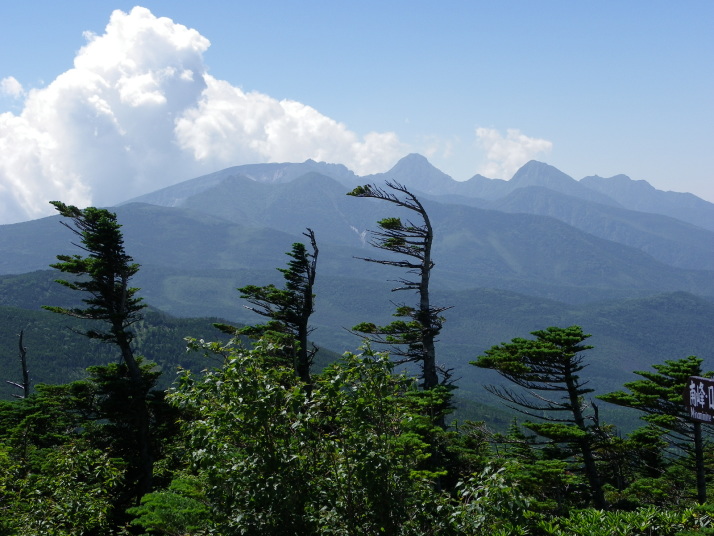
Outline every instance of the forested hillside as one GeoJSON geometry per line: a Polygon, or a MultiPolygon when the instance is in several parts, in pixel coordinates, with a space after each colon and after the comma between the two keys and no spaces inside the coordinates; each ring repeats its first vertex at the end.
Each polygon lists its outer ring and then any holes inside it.
{"type": "MultiPolygon", "coordinates": [[[[492,380],[491,376],[468,366],[468,361],[493,344],[552,325],[581,325],[593,334],[589,376],[598,393],[614,389],[633,378],[632,371],[646,368],[653,362],[695,355],[713,363],[714,333],[710,328],[714,312],[714,302],[685,293],[669,293],[639,298],[575,305],[494,289],[474,289],[465,291],[434,291],[435,303],[453,306],[445,315],[447,320],[440,336],[440,358],[457,371],[459,396],[475,401],[493,403],[481,387],[492,380]]],[[[71,322],[39,310],[43,304],[73,304],[73,295],[53,282],[57,275],[49,270],[14,276],[0,276],[0,303],[2,310],[0,361],[3,370],[17,370],[16,334],[23,328],[32,356],[33,377],[40,382],[65,382],[77,377],[87,366],[104,362],[112,355],[112,349],[74,337],[68,329],[71,322]]],[[[243,282],[262,284],[278,281],[271,272],[246,271],[176,275],[164,280],[163,286],[171,291],[164,297],[152,294],[150,286],[142,286],[142,294],[148,303],[170,311],[172,316],[153,311],[146,319],[146,330],[165,334],[165,339],[142,347],[142,353],[168,372],[180,365],[199,370],[205,366],[202,360],[185,352],[184,336],[214,340],[220,333],[211,326],[217,318],[239,324],[255,322],[255,315],[245,308],[236,287],[243,282]]],[[[354,350],[361,344],[361,338],[345,329],[365,320],[386,322],[390,320],[391,295],[389,282],[349,281],[321,276],[316,287],[316,309],[311,322],[315,329],[310,338],[325,352],[320,363],[345,351],[354,350]]],[[[140,272],[137,276],[138,285],[148,280],[140,272]]]]}

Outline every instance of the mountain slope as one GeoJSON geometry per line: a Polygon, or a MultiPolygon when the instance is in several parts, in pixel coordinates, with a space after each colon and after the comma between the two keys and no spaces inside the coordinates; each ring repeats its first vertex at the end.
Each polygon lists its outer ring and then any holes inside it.
{"type": "Polygon", "coordinates": [[[694,269],[714,270],[714,257],[712,245],[714,241],[714,233],[673,218],[657,214],[635,211],[614,206],[604,205],[565,195],[547,188],[532,186],[520,188],[503,198],[491,203],[492,208],[506,212],[517,212],[550,216],[581,230],[602,238],[639,249],[666,264],[683,268],[694,269]]]}
{"type": "MultiPolygon", "coordinates": [[[[181,209],[141,204],[124,205],[116,209],[125,237],[128,252],[142,265],[198,271],[215,270],[267,270],[282,266],[291,244],[304,238],[300,235],[306,226],[315,230],[320,248],[320,271],[326,275],[381,280],[391,277],[382,266],[356,261],[353,257],[375,256],[375,251],[365,242],[367,229],[373,229],[377,220],[390,216],[409,216],[378,200],[358,199],[345,195],[345,188],[326,176],[310,174],[285,184],[266,185],[234,177],[186,199],[181,209]]],[[[434,285],[446,288],[495,287],[568,301],[585,301],[640,291],[658,292],[679,290],[714,296],[714,279],[711,272],[680,269],[662,264],[641,251],[596,237],[549,217],[487,210],[461,205],[450,205],[424,201],[436,231],[434,285]]],[[[57,217],[0,227],[0,244],[3,252],[0,273],[19,273],[46,268],[58,254],[72,252],[71,237],[57,217]]]]}
{"type": "Polygon", "coordinates": [[[255,183],[270,184],[281,184],[288,183],[301,176],[310,173],[317,173],[330,177],[343,184],[350,185],[359,184],[360,180],[355,174],[342,165],[308,160],[302,163],[277,163],[251,164],[231,167],[203,176],[192,179],[125,201],[119,205],[134,203],[144,203],[170,207],[179,207],[184,205],[186,199],[195,196],[224,182],[235,178],[242,177],[255,183]]]}
{"type": "Polygon", "coordinates": [[[641,180],[635,181],[624,175],[619,175],[609,178],[604,178],[597,176],[589,176],[581,179],[580,183],[594,191],[602,193],[615,200],[624,207],[634,210],[665,215],[675,218],[709,230],[714,232],[714,204],[699,198],[689,193],[669,192],[658,190],[645,181],[641,180]]]}

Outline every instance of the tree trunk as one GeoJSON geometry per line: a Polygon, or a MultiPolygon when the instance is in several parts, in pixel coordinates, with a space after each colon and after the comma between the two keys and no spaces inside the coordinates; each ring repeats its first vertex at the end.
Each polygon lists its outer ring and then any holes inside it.
{"type": "Polygon", "coordinates": [[[22,376],[22,384],[10,380],[6,380],[6,383],[22,390],[22,395],[13,394],[12,396],[16,398],[28,398],[30,394],[30,385],[29,372],[27,366],[27,350],[23,344],[23,340],[24,330],[21,330],[19,336],[19,353],[22,376]]]}
{"type": "Polygon", "coordinates": [[[598,473],[595,459],[590,442],[590,434],[587,429],[581,408],[576,385],[570,367],[566,367],[564,373],[574,420],[577,427],[581,430],[586,433],[585,437],[578,441],[583,460],[586,476],[588,480],[593,498],[594,508],[603,509],[607,506],[602,488],[602,484],[598,473]]]}
{"type": "Polygon", "coordinates": [[[700,422],[694,422],[694,444],[696,468],[697,494],[697,499],[700,504],[705,504],[707,499],[706,480],[704,458],[704,449],[702,431],[700,422]]]}
{"type": "Polygon", "coordinates": [[[431,254],[431,249],[433,241],[433,231],[428,217],[425,211],[422,214],[425,224],[426,232],[424,239],[424,248],[419,289],[420,301],[420,310],[419,319],[422,325],[423,337],[422,343],[424,347],[423,373],[424,389],[431,389],[437,386],[439,383],[436,364],[436,356],[431,308],[430,304],[429,287],[430,272],[432,267],[431,254]]]}
{"type": "Polygon", "coordinates": [[[151,492],[153,485],[153,458],[151,450],[150,417],[146,396],[147,392],[142,373],[131,348],[131,343],[122,326],[119,332],[115,331],[117,343],[121,350],[122,356],[131,377],[132,389],[132,410],[134,414],[136,425],[137,439],[139,450],[139,471],[138,492],[139,497],[151,492]]]}
{"type": "Polygon", "coordinates": [[[23,398],[28,398],[30,394],[30,385],[29,372],[27,366],[27,350],[23,344],[23,340],[24,330],[21,330],[19,336],[19,351],[21,363],[23,381],[22,382],[23,394],[23,398]]]}

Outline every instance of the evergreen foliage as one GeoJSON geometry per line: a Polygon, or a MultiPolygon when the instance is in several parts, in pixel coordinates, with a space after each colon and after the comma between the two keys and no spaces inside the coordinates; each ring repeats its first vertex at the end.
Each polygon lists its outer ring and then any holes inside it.
{"type": "Polygon", "coordinates": [[[593,415],[593,423],[588,425],[583,397],[592,391],[580,377],[580,373],[586,366],[580,353],[593,347],[581,344],[591,335],[584,334],[579,325],[566,328],[553,327],[533,332],[535,340],[516,338],[511,343],[494,346],[472,363],[478,367],[494,369],[500,374],[526,391],[524,392],[493,386],[487,388],[512,407],[544,422],[530,422],[525,425],[538,434],[556,443],[564,443],[575,446],[582,457],[595,506],[599,508],[605,507],[605,500],[593,450],[599,427],[597,415],[593,415]],[[547,396],[535,392],[545,392],[547,396]]]}
{"type": "Polygon", "coordinates": [[[684,404],[684,397],[689,385],[689,377],[694,376],[713,376],[714,372],[704,373],[701,367],[702,360],[694,356],[678,360],[669,360],[662,364],[652,365],[656,372],[648,371],[635,371],[643,379],[624,384],[628,391],[620,391],[598,396],[598,398],[617,405],[634,408],[643,412],[642,420],[663,431],[677,449],[689,454],[689,462],[693,461],[696,468],[697,480],[697,496],[700,503],[706,502],[707,494],[706,472],[704,455],[706,438],[705,433],[708,428],[710,437],[712,427],[695,421],[687,414],[684,404]]]}
{"type": "Polygon", "coordinates": [[[107,326],[107,330],[87,329],[82,333],[87,337],[113,343],[122,348],[122,356],[130,368],[134,368],[133,357],[127,350],[133,338],[130,326],[141,319],[140,312],[145,306],[136,295],[138,289],[129,286],[130,279],[139,271],[139,265],[125,252],[121,230],[115,215],[107,210],[90,207],[84,209],[54,201],[53,204],[61,215],[70,219],[72,223],[60,222],[81,240],[76,246],[85,251],[87,255],[57,255],[58,263],[52,264],[53,268],[78,277],[71,280],[56,280],[67,288],[85,293],[88,297],[81,299],[87,306],[70,308],[55,306],[43,306],[48,310],[82,319],[103,321],[107,326]]]}
{"type": "Polygon", "coordinates": [[[104,329],[92,326],[81,333],[87,337],[113,344],[119,349],[130,380],[123,413],[127,415],[137,435],[138,461],[138,478],[137,491],[139,496],[150,491],[152,486],[153,458],[150,434],[150,416],[147,404],[147,397],[151,384],[147,382],[139,360],[135,357],[132,345],[134,334],[130,328],[142,318],[140,312],[145,306],[136,295],[138,289],[129,285],[131,278],[139,271],[139,265],[125,252],[122,233],[116,215],[106,210],[93,207],[82,209],[56,201],[51,202],[62,216],[69,219],[71,223],[60,222],[79,238],[80,243],[75,245],[84,251],[86,255],[57,255],[58,262],[50,266],[60,271],[75,276],[73,280],[56,280],[64,286],[87,296],[82,299],[86,307],[43,306],[47,310],[84,320],[99,321],[103,323],[104,329]]]}
{"type": "Polygon", "coordinates": [[[414,276],[397,279],[398,286],[392,290],[415,290],[420,298],[417,308],[399,303],[393,316],[408,319],[395,321],[385,326],[378,326],[370,322],[364,322],[352,327],[354,331],[364,334],[369,341],[392,346],[391,353],[396,356],[402,356],[405,362],[416,362],[421,367],[423,387],[428,390],[449,382],[450,372],[437,364],[435,346],[436,338],[441,330],[444,320],[440,313],[449,308],[432,306],[429,289],[430,274],[433,268],[432,249],[434,234],[428,214],[419,199],[404,186],[398,183],[387,181],[386,186],[395,193],[373,185],[359,186],[347,194],[354,197],[380,199],[414,212],[421,222],[414,223],[410,220],[404,221],[398,217],[388,217],[377,222],[379,230],[371,232],[373,246],[403,256],[400,260],[361,258],[366,261],[402,268],[414,276]]]}
{"type": "MultiPolygon", "coordinates": [[[[602,474],[609,496],[629,499],[609,502],[625,509],[610,512],[586,508],[591,496],[587,479],[577,471],[579,460],[556,444],[542,446],[515,421],[506,435],[493,436],[482,423],[465,424],[448,431],[438,425],[439,390],[430,390],[431,401],[408,375],[394,373],[394,364],[387,355],[366,350],[360,355],[349,354],[313,377],[314,385],[310,394],[289,365],[276,365],[266,341],[259,340],[252,350],[226,344],[195,341],[191,345],[219,357],[220,367],[199,373],[185,372],[168,397],[173,410],[158,397],[151,405],[157,445],[158,489],[144,496],[139,507],[126,502],[131,480],[131,423],[121,421],[122,397],[131,392],[124,363],[91,369],[89,379],[62,386],[40,386],[30,398],[0,403],[0,525],[5,534],[126,534],[137,533],[176,535],[288,534],[499,535],[535,534],[673,534],[686,529],[698,534],[712,522],[706,510],[692,510],[691,498],[676,489],[691,486],[694,477],[664,455],[662,440],[653,428],[607,446],[626,487],[620,487],[616,475],[602,474]]],[[[157,378],[148,364],[144,366],[148,384],[157,378]]]]}
{"type": "Polygon", "coordinates": [[[285,280],[285,289],[279,289],[273,285],[260,286],[250,285],[238,289],[241,293],[241,298],[245,299],[253,306],[246,306],[252,311],[270,320],[264,324],[239,328],[221,323],[213,324],[220,330],[235,336],[242,335],[255,339],[270,339],[278,362],[285,361],[293,367],[297,375],[306,383],[310,383],[310,370],[317,348],[308,349],[308,337],[312,330],[309,325],[309,320],[314,310],[314,299],[313,288],[315,283],[317,260],[319,252],[314,233],[310,228],[303,234],[310,240],[311,252],[309,252],[303,243],[294,243],[291,252],[286,254],[293,259],[288,262],[288,268],[278,268],[285,280]]]}

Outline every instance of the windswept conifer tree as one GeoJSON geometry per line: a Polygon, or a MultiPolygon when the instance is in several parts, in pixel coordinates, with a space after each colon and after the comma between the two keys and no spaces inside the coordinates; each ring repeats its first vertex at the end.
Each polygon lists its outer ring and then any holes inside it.
{"type": "Polygon", "coordinates": [[[584,333],[578,325],[567,328],[550,327],[549,329],[532,332],[536,340],[517,338],[508,343],[495,346],[470,363],[478,367],[492,369],[524,390],[517,390],[489,385],[488,390],[506,402],[508,406],[529,416],[546,422],[528,422],[525,426],[542,436],[557,442],[575,445],[582,457],[594,504],[598,508],[605,508],[605,502],[601,480],[597,470],[593,446],[597,421],[590,425],[585,414],[583,396],[593,391],[578,375],[585,367],[581,353],[594,347],[582,344],[590,335],[584,333]],[[553,394],[544,397],[543,392],[553,394]]]}
{"type": "Polygon", "coordinates": [[[273,344],[275,357],[293,367],[297,375],[307,384],[311,383],[310,369],[317,347],[308,348],[308,337],[312,330],[309,325],[309,319],[314,310],[314,297],[313,288],[315,283],[318,249],[314,233],[309,227],[303,235],[310,240],[311,253],[303,243],[294,243],[291,250],[287,255],[292,258],[288,263],[288,268],[278,268],[285,280],[285,288],[281,289],[272,284],[264,286],[249,285],[238,289],[242,298],[247,300],[251,305],[246,307],[256,313],[269,319],[265,324],[240,328],[224,324],[214,324],[219,330],[232,335],[242,335],[255,339],[265,338],[273,344]]]}
{"type": "Polygon", "coordinates": [[[449,382],[450,371],[437,366],[435,343],[444,321],[441,313],[450,307],[436,307],[431,304],[429,289],[431,271],[434,266],[431,253],[434,236],[432,225],[425,209],[417,197],[401,184],[387,181],[388,190],[372,185],[359,186],[347,194],[356,197],[380,199],[414,212],[419,219],[418,223],[396,217],[385,218],[377,222],[378,230],[370,231],[372,238],[370,242],[374,247],[401,255],[403,258],[397,260],[387,259],[361,258],[366,261],[405,269],[413,277],[406,277],[395,280],[400,285],[392,291],[407,290],[416,291],[419,297],[418,305],[414,307],[402,303],[398,304],[394,316],[406,319],[395,321],[385,326],[379,326],[365,321],[352,329],[366,336],[369,341],[392,346],[391,354],[403,357],[402,362],[415,362],[422,368],[422,387],[427,390],[449,382]]]}
{"type": "Polygon", "coordinates": [[[705,425],[690,418],[685,409],[683,396],[689,388],[689,377],[694,376],[713,376],[712,372],[705,373],[701,367],[703,360],[694,356],[676,360],[668,360],[663,364],[652,365],[655,371],[635,371],[642,379],[624,384],[627,391],[617,391],[596,397],[620,406],[633,408],[643,412],[642,420],[663,430],[673,446],[694,458],[697,484],[697,498],[700,503],[705,503],[707,499],[705,462],[704,455],[706,441],[703,428],[708,428],[711,434],[711,425],[705,425]]]}
{"type": "Polygon", "coordinates": [[[51,202],[62,216],[71,220],[60,222],[79,238],[79,243],[73,244],[84,251],[85,255],[57,255],[58,262],[50,266],[74,277],[70,280],[56,280],[60,284],[89,296],[82,299],[86,307],[67,308],[56,306],[43,306],[48,310],[80,319],[101,322],[106,328],[91,327],[78,332],[89,338],[116,345],[120,352],[131,382],[130,405],[127,411],[134,421],[139,455],[137,494],[142,495],[150,491],[152,484],[153,462],[150,440],[150,418],[147,403],[147,394],[152,382],[147,380],[141,369],[140,360],[135,356],[132,346],[134,335],[131,326],[143,318],[141,312],[145,306],[136,294],[139,289],[130,286],[130,281],[140,268],[125,251],[122,231],[115,214],[104,209],[89,207],[82,209],[56,201],[51,202]]]}

